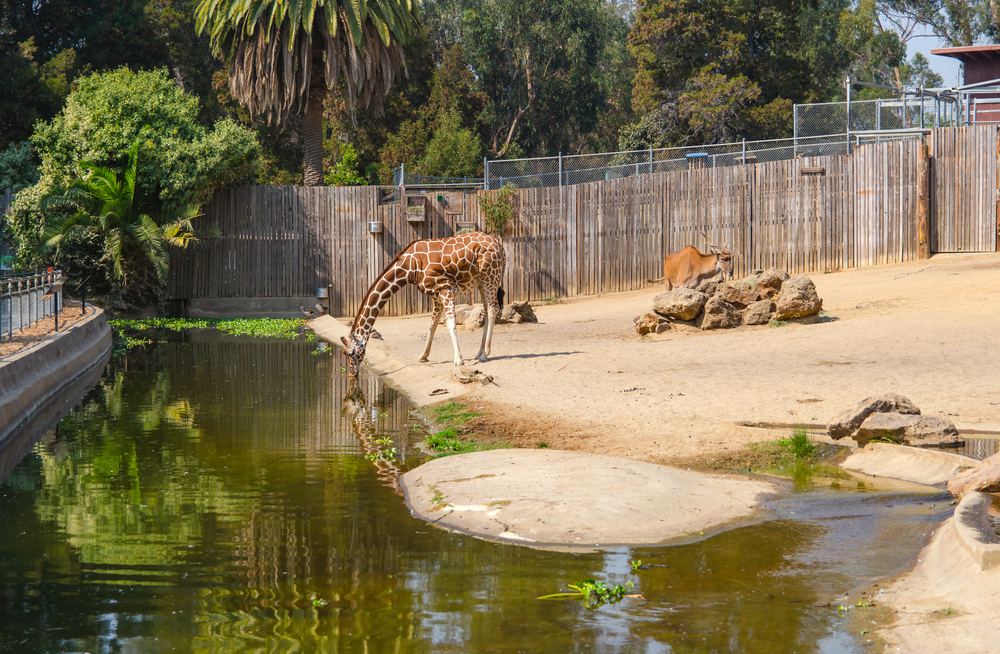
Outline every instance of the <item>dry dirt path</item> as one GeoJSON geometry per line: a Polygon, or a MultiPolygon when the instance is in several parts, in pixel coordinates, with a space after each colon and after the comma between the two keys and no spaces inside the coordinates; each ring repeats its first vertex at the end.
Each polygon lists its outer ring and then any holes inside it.
{"type": "MultiPolygon", "coordinates": [[[[377,325],[385,340],[373,346],[398,362],[387,369],[422,405],[462,393],[486,411],[497,432],[520,445],[545,440],[550,446],[662,462],[740,446],[750,440],[774,436],[773,431],[738,427],[738,422],[821,423],[864,396],[889,390],[907,395],[926,411],[947,414],[960,426],[990,428],[1000,425],[1000,255],[938,255],[927,261],[812,276],[830,321],[811,325],[764,326],[720,332],[678,331],[640,338],[631,327],[632,318],[648,308],[659,287],[535,307],[540,324],[497,326],[491,361],[476,366],[495,377],[496,385],[460,387],[451,382],[450,345],[446,330],[439,330],[429,364],[417,364],[427,325],[427,317],[382,318],[377,325]],[[429,397],[431,388],[450,388],[450,395],[429,397]]],[[[481,332],[460,332],[463,354],[469,358],[477,351],[481,332]]]]}

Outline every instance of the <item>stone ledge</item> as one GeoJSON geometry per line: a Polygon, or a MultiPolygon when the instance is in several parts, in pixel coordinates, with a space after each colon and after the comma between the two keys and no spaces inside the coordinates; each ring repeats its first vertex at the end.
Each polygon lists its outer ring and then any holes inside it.
{"type": "Polygon", "coordinates": [[[869,442],[865,447],[855,449],[840,465],[845,469],[879,477],[884,477],[931,486],[939,486],[944,484],[961,471],[975,466],[978,462],[972,458],[936,449],[920,448],[891,443],[869,442]]]}
{"type": "Polygon", "coordinates": [[[960,501],[951,520],[960,545],[978,565],[981,571],[1000,566],[1000,542],[992,542],[993,529],[989,519],[989,510],[992,504],[992,496],[981,492],[976,491],[966,494],[960,501]]]}
{"type": "Polygon", "coordinates": [[[49,336],[30,348],[23,350],[0,362],[0,442],[5,440],[51,398],[61,390],[101,361],[111,348],[111,330],[101,309],[93,307],[93,313],[63,332],[49,336]]]}

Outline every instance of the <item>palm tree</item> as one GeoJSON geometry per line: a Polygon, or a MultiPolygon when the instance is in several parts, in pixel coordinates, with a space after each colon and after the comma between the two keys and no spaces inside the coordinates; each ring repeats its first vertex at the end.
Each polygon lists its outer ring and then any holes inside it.
{"type": "Polygon", "coordinates": [[[284,124],[291,113],[304,113],[304,184],[321,185],[323,177],[323,100],[328,90],[341,89],[352,109],[380,105],[391,86],[395,73],[403,66],[402,45],[414,30],[415,8],[412,0],[200,0],[195,11],[198,34],[208,33],[213,50],[227,62],[231,92],[254,115],[267,117],[269,123],[284,124]]]}
{"type": "Polygon", "coordinates": [[[71,213],[48,229],[44,235],[46,247],[58,249],[66,238],[75,232],[89,229],[96,232],[103,242],[104,256],[112,265],[115,277],[122,281],[123,288],[128,286],[130,274],[143,265],[151,265],[161,283],[166,281],[169,263],[168,246],[185,247],[197,240],[191,222],[198,215],[197,207],[186,208],[166,224],[159,224],[147,213],[142,210],[142,203],[135,193],[138,162],[138,141],[131,146],[127,165],[120,174],[116,169],[83,162],[84,176],[74,182],[62,193],[50,195],[43,203],[44,208],[68,209],[71,213]]]}

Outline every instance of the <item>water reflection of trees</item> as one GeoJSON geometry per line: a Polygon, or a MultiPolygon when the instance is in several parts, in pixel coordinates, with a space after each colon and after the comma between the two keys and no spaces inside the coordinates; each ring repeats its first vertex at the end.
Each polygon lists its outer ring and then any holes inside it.
{"type": "Polygon", "coordinates": [[[418,652],[663,650],[655,644],[667,642],[678,651],[755,651],[755,644],[796,643],[800,652],[813,649],[811,632],[791,602],[813,600],[800,576],[788,573],[788,562],[814,536],[800,527],[756,528],[703,544],[639,554],[672,566],[643,572],[642,590],[651,600],[590,612],[572,603],[537,602],[534,598],[567,583],[624,567],[622,553],[569,555],[487,543],[445,533],[413,520],[398,498],[362,457],[356,429],[392,434],[400,452],[410,426],[407,404],[373,379],[364,379],[363,397],[349,395],[336,358],[310,356],[307,344],[193,338],[188,343],[160,345],[113,364],[93,398],[61,423],[58,439],[37,446],[34,455],[17,469],[18,485],[0,494],[0,510],[10,524],[0,526],[0,650],[10,650],[26,635],[43,650],[99,650],[102,642],[123,648],[130,638],[156,636],[158,649],[184,651],[413,651],[418,652]]]}

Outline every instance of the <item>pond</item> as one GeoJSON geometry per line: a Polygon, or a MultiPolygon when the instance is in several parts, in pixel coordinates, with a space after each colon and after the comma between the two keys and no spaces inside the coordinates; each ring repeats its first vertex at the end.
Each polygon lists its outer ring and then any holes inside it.
{"type": "Polygon", "coordinates": [[[835,607],[841,594],[906,567],[948,507],[941,495],[813,490],[774,502],[774,520],[734,530],[691,545],[578,553],[540,551],[444,532],[411,517],[392,483],[391,471],[368,460],[357,430],[391,436],[403,468],[420,462],[411,446],[422,434],[406,400],[374,379],[362,379],[363,398],[349,397],[338,359],[306,342],[234,337],[198,330],[115,357],[86,398],[7,472],[0,489],[0,651],[37,652],[335,651],[340,652],[862,652],[864,637],[835,607]],[[591,610],[574,601],[537,600],[589,576],[615,583],[631,578],[642,596],[591,610]],[[632,575],[632,559],[641,559],[647,567],[632,575]]]}

